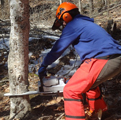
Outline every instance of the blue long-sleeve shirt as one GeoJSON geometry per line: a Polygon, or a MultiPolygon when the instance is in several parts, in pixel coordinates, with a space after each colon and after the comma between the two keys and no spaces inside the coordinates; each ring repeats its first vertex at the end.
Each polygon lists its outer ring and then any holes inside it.
{"type": "Polygon", "coordinates": [[[51,50],[46,56],[42,64],[46,65],[50,65],[51,64],[60,57],[63,52],[71,45],[73,46],[79,55],[81,60],[82,61],[89,58],[95,58],[109,55],[116,54],[121,54],[121,47],[116,40],[113,39],[103,28],[96,24],[95,24],[93,19],[86,16],[81,15],[77,15],[72,21],[68,23],[64,29],[63,28],[62,34],[58,40],[56,42],[51,50]]]}

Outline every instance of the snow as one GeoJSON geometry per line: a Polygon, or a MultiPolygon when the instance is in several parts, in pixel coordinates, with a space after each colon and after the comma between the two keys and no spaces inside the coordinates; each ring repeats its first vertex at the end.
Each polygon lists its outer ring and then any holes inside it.
{"type": "MultiPolygon", "coordinates": [[[[35,39],[34,37],[29,37],[29,42],[35,39]]],[[[39,40],[41,38],[35,38],[39,40]]]]}
{"type": "Polygon", "coordinates": [[[9,49],[9,38],[1,38],[0,41],[0,49],[6,49],[8,47],[9,49]]]}
{"type": "MultiPolygon", "coordinates": [[[[67,75],[72,76],[74,74],[77,68],[81,63],[80,58],[78,55],[77,58],[73,59],[70,59],[70,65],[66,65],[61,68],[61,70],[56,73],[58,76],[63,76],[67,73],[70,73],[67,75]]],[[[42,61],[40,61],[39,63],[41,66],[41,63],[42,62],[44,58],[51,49],[47,49],[43,51],[42,52],[40,56],[43,58],[42,61]]],[[[72,48],[72,46],[68,47],[60,57],[61,58],[68,54],[70,52],[72,48]]],[[[48,68],[52,68],[56,66],[58,63],[59,65],[59,60],[58,58],[55,62],[48,66],[48,68]]],[[[31,72],[30,70],[29,72],[31,72]]],[[[36,73],[37,75],[37,72],[36,73]]]]}
{"type": "Polygon", "coordinates": [[[59,38],[58,36],[54,36],[48,35],[43,35],[42,38],[48,38],[56,40],[60,39],[59,38]]]}
{"type": "MultiPolygon", "coordinates": [[[[81,62],[79,57],[77,54],[77,58],[73,59],[70,59],[70,65],[66,65],[62,67],[60,71],[57,72],[57,75],[60,76],[64,76],[66,74],[71,75],[69,76],[73,75],[76,70],[80,64],[81,62]]],[[[51,49],[46,49],[43,51],[41,51],[40,58],[39,58],[36,60],[31,60],[31,63],[33,64],[29,64],[28,68],[30,73],[34,70],[32,69],[36,69],[36,67],[39,63],[40,66],[44,58],[51,49]]],[[[9,38],[1,38],[0,41],[0,49],[4,49],[9,48],[9,38]]],[[[50,38],[55,40],[55,41],[59,39],[59,37],[51,35],[43,35],[42,38],[50,38]]],[[[72,50],[72,46],[71,46],[67,48],[63,54],[62,54],[60,58],[66,55],[72,50]]],[[[59,62],[59,60],[58,58],[55,62],[48,66],[48,68],[52,68],[56,66],[59,62]]],[[[29,41],[31,41],[35,39],[34,37],[29,37],[29,41]]],[[[29,52],[29,59],[32,54],[32,52],[29,52]]],[[[35,38],[39,40],[41,38],[37,37],[39,38],[35,38]]],[[[36,74],[38,74],[38,71],[36,71],[36,74]]],[[[4,64],[7,65],[7,64],[8,63],[4,64]]],[[[54,42],[53,43],[54,45],[54,42]]],[[[76,52],[75,53],[76,55],[76,52]]]]}

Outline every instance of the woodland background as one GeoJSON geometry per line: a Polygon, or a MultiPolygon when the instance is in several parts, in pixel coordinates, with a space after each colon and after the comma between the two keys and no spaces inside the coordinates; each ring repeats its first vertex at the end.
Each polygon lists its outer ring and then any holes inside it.
{"type": "MultiPolygon", "coordinates": [[[[121,38],[121,1],[119,0],[62,0],[64,1],[58,0],[30,0],[30,33],[29,35],[31,40],[33,41],[29,41],[29,50],[31,54],[29,54],[29,64],[31,67],[29,71],[29,78],[28,78],[30,85],[29,89],[32,90],[37,90],[37,81],[39,80],[37,74],[37,70],[41,62],[40,54],[41,54],[43,50],[52,48],[52,43],[56,40],[52,37],[58,37],[57,38],[60,36],[61,32],[57,30],[52,32],[51,27],[55,18],[55,13],[57,8],[61,1],[62,2],[67,1],[75,3],[79,8],[81,14],[89,16],[94,18],[95,19],[95,23],[99,25],[105,29],[114,38],[120,42],[121,38]],[[34,61],[38,61],[37,64],[33,66],[34,62],[34,61]],[[42,36],[47,36],[46,35],[51,37],[44,37],[42,36]]],[[[10,11],[9,4],[8,0],[1,0],[0,3],[0,45],[1,43],[0,50],[0,93],[9,92],[9,82],[7,62],[9,52],[9,48],[6,43],[7,40],[9,43],[10,31],[10,11]]],[[[30,100],[32,108],[32,112],[30,116],[29,115],[28,120],[64,120],[64,114],[63,97],[61,96],[49,96],[31,95],[30,100]]],[[[119,75],[115,80],[111,80],[107,83],[106,81],[105,86],[103,92],[104,97],[110,109],[110,111],[114,116],[109,120],[120,120],[121,118],[121,96],[120,92],[121,88],[121,80],[119,75]]],[[[9,97],[0,97],[0,120],[5,120],[9,119],[9,115],[10,105],[9,97]]],[[[70,50],[69,53],[60,59],[59,60],[59,64],[57,64],[54,68],[47,70],[52,74],[56,74],[64,65],[68,65],[70,59],[75,59],[76,55],[73,52],[73,50],[70,50]]],[[[65,75],[66,79],[70,78],[72,76],[70,75],[65,75]]]]}

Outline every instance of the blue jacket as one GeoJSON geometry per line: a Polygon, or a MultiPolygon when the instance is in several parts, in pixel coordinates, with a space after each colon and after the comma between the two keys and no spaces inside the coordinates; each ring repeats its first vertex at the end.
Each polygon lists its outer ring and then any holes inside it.
{"type": "Polygon", "coordinates": [[[94,22],[93,18],[90,18],[86,16],[81,15],[77,15],[72,21],[68,23],[64,29],[63,28],[62,34],[58,40],[56,42],[51,50],[44,59],[43,63],[41,64],[45,65],[49,65],[52,64],[55,60],[59,58],[64,51],[71,45],[73,46],[79,55],[81,60],[82,61],[88,58],[95,58],[109,55],[114,54],[121,54],[121,47],[116,40],[113,39],[103,28],[96,24],[94,22]]]}

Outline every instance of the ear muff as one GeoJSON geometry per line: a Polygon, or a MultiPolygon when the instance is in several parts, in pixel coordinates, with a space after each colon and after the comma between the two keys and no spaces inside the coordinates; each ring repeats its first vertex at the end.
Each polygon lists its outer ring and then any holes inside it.
{"type": "Polygon", "coordinates": [[[72,16],[67,12],[65,12],[64,14],[63,12],[62,18],[66,23],[70,22],[72,20],[72,16]]]}

